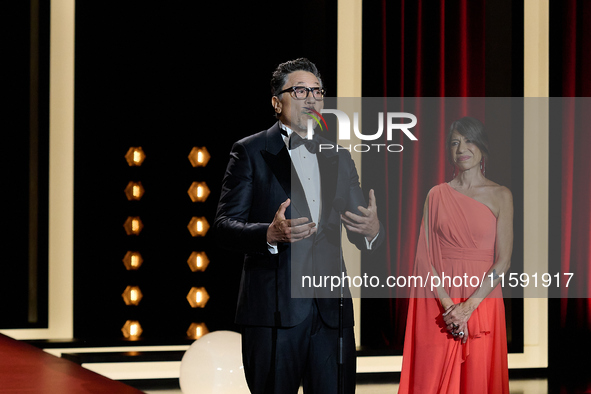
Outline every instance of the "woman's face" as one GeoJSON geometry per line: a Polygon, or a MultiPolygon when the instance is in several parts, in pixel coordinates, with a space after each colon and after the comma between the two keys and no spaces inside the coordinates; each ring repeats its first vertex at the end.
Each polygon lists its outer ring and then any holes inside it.
{"type": "Polygon", "coordinates": [[[480,162],[482,158],[482,154],[479,148],[471,141],[462,135],[455,129],[452,134],[450,148],[450,154],[454,163],[460,170],[465,171],[476,166],[479,168],[480,162]]]}

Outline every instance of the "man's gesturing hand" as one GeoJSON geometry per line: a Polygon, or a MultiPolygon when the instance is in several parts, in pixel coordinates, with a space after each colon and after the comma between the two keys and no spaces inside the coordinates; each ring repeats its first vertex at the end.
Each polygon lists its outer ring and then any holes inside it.
{"type": "Polygon", "coordinates": [[[286,219],[285,214],[286,209],[290,204],[290,200],[289,198],[281,204],[274,217],[273,221],[270,225],[267,231],[267,242],[272,245],[274,245],[278,242],[296,242],[310,236],[316,232],[316,223],[310,222],[308,218],[286,219]]]}
{"type": "Polygon", "coordinates": [[[378,233],[380,226],[377,214],[377,207],[373,188],[369,193],[369,204],[367,209],[359,205],[358,209],[363,216],[360,216],[348,211],[341,216],[345,226],[348,230],[357,233],[363,234],[366,238],[369,241],[373,240],[378,233]]]}

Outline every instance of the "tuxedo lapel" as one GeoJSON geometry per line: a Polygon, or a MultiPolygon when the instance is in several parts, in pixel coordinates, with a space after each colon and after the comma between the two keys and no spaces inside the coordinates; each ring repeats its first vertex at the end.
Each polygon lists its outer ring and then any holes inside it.
{"type": "Polygon", "coordinates": [[[276,124],[267,131],[267,140],[266,149],[260,152],[267,165],[278,181],[284,191],[291,200],[290,207],[292,211],[291,218],[304,217],[311,219],[311,215],[306,200],[305,194],[290,157],[280,132],[278,124],[276,124]]]}

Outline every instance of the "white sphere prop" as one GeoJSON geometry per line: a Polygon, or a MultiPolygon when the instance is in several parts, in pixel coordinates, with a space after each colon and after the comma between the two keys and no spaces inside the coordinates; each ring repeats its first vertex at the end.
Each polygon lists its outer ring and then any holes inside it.
{"type": "Polygon", "coordinates": [[[185,353],[181,361],[180,374],[180,386],[183,394],[250,394],[246,381],[242,362],[241,339],[241,334],[230,331],[216,331],[207,334],[194,342],[185,353]]]}

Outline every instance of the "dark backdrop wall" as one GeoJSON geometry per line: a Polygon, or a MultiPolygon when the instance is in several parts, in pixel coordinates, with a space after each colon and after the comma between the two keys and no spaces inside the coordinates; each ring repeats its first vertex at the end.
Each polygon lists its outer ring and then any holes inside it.
{"type": "Polygon", "coordinates": [[[232,142],[269,127],[274,123],[269,84],[271,73],[277,64],[303,55],[318,64],[328,91],[336,95],[336,1],[310,1],[235,3],[231,7],[224,3],[179,2],[175,3],[78,2],[76,8],[75,187],[75,337],[118,340],[122,336],[120,330],[127,319],[139,319],[145,341],[182,341],[191,322],[205,322],[210,330],[235,329],[233,322],[242,261],[242,256],[219,249],[212,244],[211,232],[202,238],[193,238],[186,227],[192,216],[205,216],[209,223],[213,222],[222,179],[232,142]],[[192,309],[185,298],[192,286],[204,286],[211,297],[204,309],[192,309]],[[193,203],[186,192],[193,181],[205,181],[212,191],[206,203],[193,203]],[[186,261],[193,250],[204,250],[211,261],[205,272],[191,272],[186,261]],[[205,146],[212,156],[205,168],[193,168],[187,157],[193,146],[205,146]],[[144,297],[138,306],[125,306],[121,294],[127,285],[139,285],[144,297]],[[128,202],[123,191],[129,181],[142,181],[146,195],[139,201],[128,202]],[[129,167],[124,157],[130,146],[141,146],[147,156],[141,167],[129,167]],[[122,259],[128,250],[140,251],[145,262],[138,271],[126,271],[122,259]],[[139,236],[127,236],[122,225],[127,217],[139,215],[145,227],[139,236]]]}
{"type": "Polygon", "coordinates": [[[589,286],[591,275],[591,250],[589,241],[591,237],[591,206],[589,196],[591,192],[591,178],[589,172],[588,158],[591,147],[591,140],[588,128],[589,120],[589,98],[591,94],[590,71],[591,3],[578,0],[557,1],[551,0],[550,5],[550,107],[552,111],[550,119],[550,186],[549,195],[551,208],[549,219],[549,259],[551,272],[571,272],[575,280],[571,287],[579,291],[577,296],[564,287],[560,289],[562,297],[570,296],[572,298],[549,299],[549,312],[552,317],[549,323],[549,338],[565,338],[560,341],[550,341],[549,352],[550,370],[554,379],[550,380],[550,390],[559,390],[558,382],[563,382],[562,392],[583,392],[589,390],[588,367],[578,361],[586,358],[591,349],[591,293],[589,286]]]}
{"type": "Polygon", "coordinates": [[[47,328],[47,283],[48,261],[47,253],[48,237],[48,172],[49,132],[48,117],[49,49],[49,8],[47,2],[32,0],[2,4],[2,19],[0,26],[0,40],[3,50],[5,73],[3,92],[2,131],[2,153],[0,157],[0,165],[3,169],[2,186],[4,206],[2,218],[3,234],[1,245],[2,260],[0,276],[0,328],[47,328]]]}

